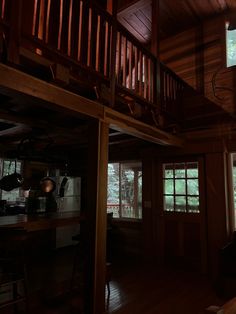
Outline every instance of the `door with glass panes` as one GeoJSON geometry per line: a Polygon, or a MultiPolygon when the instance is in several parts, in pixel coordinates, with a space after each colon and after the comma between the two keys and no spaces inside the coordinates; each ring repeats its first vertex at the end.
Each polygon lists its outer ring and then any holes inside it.
{"type": "Polygon", "coordinates": [[[159,229],[162,234],[159,235],[163,242],[161,246],[163,255],[165,262],[170,263],[192,269],[198,269],[204,272],[206,271],[206,233],[205,210],[204,198],[203,161],[200,157],[186,160],[163,160],[159,168],[161,180],[160,184],[162,191],[160,198],[161,208],[159,219],[160,227],[159,229]]]}

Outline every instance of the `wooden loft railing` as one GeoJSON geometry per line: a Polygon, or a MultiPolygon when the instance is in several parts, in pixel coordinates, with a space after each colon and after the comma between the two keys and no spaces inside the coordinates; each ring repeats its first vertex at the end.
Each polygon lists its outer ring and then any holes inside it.
{"type": "Polygon", "coordinates": [[[150,123],[159,127],[160,123],[159,117],[164,114],[171,121],[178,122],[181,111],[181,104],[182,94],[187,85],[171,71],[161,63],[111,15],[90,1],[80,0],[38,0],[26,1],[0,0],[0,30],[8,48],[8,61],[21,64],[21,53],[18,48],[23,48],[49,61],[49,64],[61,64],[66,67],[72,76],[82,83],[90,81],[92,86],[97,86],[102,98],[110,106],[117,110],[131,115],[140,120],[150,123]]]}

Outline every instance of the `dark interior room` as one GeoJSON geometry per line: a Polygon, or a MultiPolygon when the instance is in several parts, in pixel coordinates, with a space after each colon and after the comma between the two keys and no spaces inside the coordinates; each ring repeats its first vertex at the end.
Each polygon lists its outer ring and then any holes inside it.
{"type": "Polygon", "coordinates": [[[0,0],[0,314],[105,314],[202,314],[207,313],[236,314],[236,56],[236,0],[116,0],[0,0]]]}

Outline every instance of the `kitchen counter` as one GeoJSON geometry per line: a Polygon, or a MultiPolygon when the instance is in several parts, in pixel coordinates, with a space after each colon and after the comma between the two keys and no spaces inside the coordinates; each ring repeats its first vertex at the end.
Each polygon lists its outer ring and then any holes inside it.
{"type": "Polygon", "coordinates": [[[77,211],[72,211],[70,212],[63,212],[47,213],[43,213],[31,215],[22,214],[18,215],[4,216],[0,217],[0,230],[7,229],[20,229],[24,230],[28,232],[53,229],[59,227],[68,226],[78,224],[86,218],[77,211]]]}

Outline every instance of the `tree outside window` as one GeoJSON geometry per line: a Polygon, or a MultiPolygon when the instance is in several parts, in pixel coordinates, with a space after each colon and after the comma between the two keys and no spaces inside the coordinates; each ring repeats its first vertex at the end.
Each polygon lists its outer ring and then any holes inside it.
{"type": "Polygon", "coordinates": [[[129,218],[142,219],[142,176],[141,163],[137,162],[130,162],[128,163],[110,163],[108,166],[108,180],[107,203],[107,211],[113,213],[113,218],[129,218]]]}
{"type": "Polygon", "coordinates": [[[199,183],[198,162],[185,162],[183,163],[169,163],[163,165],[163,176],[164,206],[164,211],[176,212],[200,213],[199,198],[199,183]]]}

